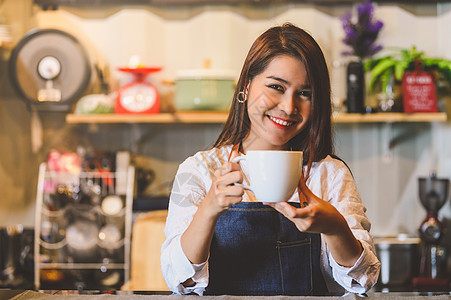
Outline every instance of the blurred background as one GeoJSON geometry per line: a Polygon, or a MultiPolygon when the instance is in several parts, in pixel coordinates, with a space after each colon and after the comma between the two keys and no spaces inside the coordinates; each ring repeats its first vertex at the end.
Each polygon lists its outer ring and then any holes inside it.
{"type": "MultiPolygon", "coordinates": [[[[339,119],[346,114],[350,87],[348,65],[355,57],[342,55],[347,49],[342,17],[364,3],[355,1],[176,1],[87,1],[1,0],[0,5],[0,31],[2,35],[0,53],[0,224],[5,232],[1,248],[12,240],[15,232],[29,232],[20,237],[21,256],[12,259],[26,270],[23,275],[35,285],[37,275],[52,288],[66,275],[53,265],[44,266],[57,254],[47,254],[47,261],[42,259],[43,250],[34,248],[36,219],[40,217],[39,236],[42,241],[46,229],[53,239],[56,214],[62,213],[57,203],[81,203],[83,179],[90,189],[112,187],[99,172],[125,171],[130,164],[137,173],[125,178],[123,191],[101,192],[101,200],[89,200],[92,206],[100,209],[107,193],[119,195],[112,203],[113,215],[125,208],[120,235],[124,238],[132,237],[132,228],[139,216],[150,211],[164,210],[177,167],[185,158],[211,146],[220,132],[226,109],[215,106],[196,108],[196,100],[180,100],[184,80],[203,78],[236,81],[248,49],[257,36],[271,26],[291,22],[310,32],[323,49],[330,71],[334,107],[336,152],[351,168],[372,224],[371,234],[378,239],[395,238],[395,243],[410,266],[411,248],[419,249],[419,229],[427,214],[420,201],[419,178],[429,178],[433,172],[440,179],[451,178],[451,127],[449,123],[451,96],[447,83],[436,81],[435,114],[420,119],[395,121],[389,117],[374,121],[339,119]],[[133,109],[125,108],[126,116],[117,121],[79,120],[76,116],[103,113],[117,114],[118,91],[138,78],[135,72],[117,69],[149,69],[144,75],[152,90],[158,93],[159,109],[150,113],[162,117],[156,121],[137,119],[133,109]],[[50,171],[72,173],[68,165],[50,168],[48,162],[60,164],[69,153],[76,156],[77,171],[96,173],[62,181],[46,175],[50,171]],[[218,115],[195,115],[196,120],[188,123],[163,119],[180,111],[223,111],[218,115]],[[34,91],[39,83],[46,97],[53,97],[52,91],[59,90],[67,105],[63,108],[49,100],[50,105],[43,108],[34,91]],[[32,253],[39,255],[47,274],[37,273],[24,265],[36,266],[32,253]],[[41,60],[47,56],[62,58],[57,68],[63,76],[52,78],[53,59],[41,60]],[[41,61],[50,71],[48,78],[39,68],[41,61]],[[69,99],[65,98],[65,89],[74,91],[69,99]],[[71,59],[79,56],[82,63],[72,63],[71,59]],[[47,169],[40,172],[40,163],[47,163],[47,169]],[[69,36],[74,38],[68,46],[63,46],[69,36]],[[217,120],[203,122],[203,116],[217,120]],[[44,218],[50,218],[49,223],[41,223],[44,218]],[[105,100],[105,111],[99,109],[105,100]],[[90,101],[88,95],[98,95],[90,101]],[[71,185],[79,190],[68,190],[71,185]],[[31,248],[24,252],[24,245],[31,248]]],[[[384,47],[374,58],[381,57],[391,49],[409,50],[414,46],[426,56],[451,61],[451,3],[447,1],[375,1],[372,17],[384,23],[376,42],[384,47]]],[[[437,257],[440,261],[435,277],[449,277],[450,269],[451,234],[440,233],[437,257]]],[[[377,92],[364,89],[363,112],[370,115],[403,113],[402,109],[383,110],[377,92]]],[[[83,276],[70,274],[79,284],[68,288],[118,288],[128,280],[123,273],[117,281],[103,273],[98,286],[87,286],[83,276]]],[[[111,223],[103,218],[109,215],[108,209],[86,217],[78,205],[71,217],[96,222],[98,230],[111,223]]],[[[65,235],[68,263],[91,263],[80,254],[70,254],[69,224],[59,224],[58,234],[65,235]]],[[[436,216],[448,231],[451,226],[451,210],[448,195],[443,195],[445,203],[436,216]]],[[[108,257],[111,261],[82,267],[97,268],[114,263],[114,259],[98,251],[96,259],[108,257]]],[[[398,275],[401,285],[410,287],[411,273],[398,275]]],[[[126,240],[121,253],[126,256],[133,252],[132,242],[126,240]]],[[[11,262],[11,255],[4,251],[2,267],[4,271],[11,262]]],[[[129,270],[130,262],[122,257],[118,269],[129,270]]],[[[4,274],[5,285],[14,287],[14,283],[4,274]]],[[[366,83],[372,77],[370,68],[365,74],[366,83]]],[[[113,180],[116,185],[120,179],[117,172],[113,180]]],[[[89,227],[82,227],[78,232],[89,232],[89,227]]],[[[156,219],[165,221],[160,214],[156,219]]]]}

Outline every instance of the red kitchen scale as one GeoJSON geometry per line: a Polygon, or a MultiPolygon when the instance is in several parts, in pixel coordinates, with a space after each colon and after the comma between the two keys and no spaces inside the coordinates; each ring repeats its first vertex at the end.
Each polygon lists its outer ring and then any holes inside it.
{"type": "Polygon", "coordinates": [[[149,68],[147,67],[140,67],[136,68],[118,68],[119,71],[128,73],[134,75],[134,81],[124,85],[119,89],[116,101],[115,109],[115,113],[124,114],[152,114],[159,113],[160,109],[160,103],[158,91],[150,82],[146,81],[147,76],[151,73],[158,72],[163,68],[159,67],[149,68]]]}

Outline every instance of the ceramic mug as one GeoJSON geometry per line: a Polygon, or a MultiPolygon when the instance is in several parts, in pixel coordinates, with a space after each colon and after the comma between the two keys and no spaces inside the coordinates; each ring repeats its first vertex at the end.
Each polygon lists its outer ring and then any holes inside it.
{"type": "Polygon", "coordinates": [[[231,161],[236,163],[242,160],[247,162],[249,173],[250,186],[243,184],[243,187],[252,191],[255,195],[258,201],[263,202],[280,202],[287,201],[291,198],[297,187],[299,182],[302,170],[303,155],[302,151],[252,150],[245,155],[240,155],[231,161]]]}

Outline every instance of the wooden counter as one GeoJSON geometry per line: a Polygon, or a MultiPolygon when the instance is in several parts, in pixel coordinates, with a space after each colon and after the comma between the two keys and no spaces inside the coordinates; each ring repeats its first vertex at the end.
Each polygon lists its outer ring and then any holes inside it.
{"type": "Polygon", "coordinates": [[[94,291],[87,291],[82,294],[77,291],[43,291],[39,292],[35,291],[22,291],[0,290],[0,300],[6,299],[21,300],[30,299],[37,300],[62,298],[69,300],[106,299],[145,300],[145,299],[154,300],[160,299],[167,300],[210,300],[214,299],[221,300],[277,300],[299,299],[306,300],[313,299],[317,300],[321,299],[334,300],[351,300],[372,299],[397,300],[449,300],[451,296],[451,292],[436,293],[419,293],[415,292],[393,293],[369,293],[368,297],[364,298],[354,294],[349,294],[343,297],[333,296],[322,297],[318,296],[230,296],[226,295],[218,296],[204,296],[200,298],[196,295],[170,295],[169,293],[153,292],[123,292],[119,291],[114,294],[99,294],[94,291]]]}

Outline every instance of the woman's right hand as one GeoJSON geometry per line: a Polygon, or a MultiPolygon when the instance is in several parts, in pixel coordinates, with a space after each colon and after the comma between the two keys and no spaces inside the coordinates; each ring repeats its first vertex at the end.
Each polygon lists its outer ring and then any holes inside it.
{"type": "MultiPolygon", "coordinates": [[[[198,264],[206,262],[208,258],[212,239],[214,234],[216,223],[219,216],[227,210],[231,205],[241,202],[244,191],[244,187],[234,184],[243,182],[243,176],[239,164],[228,162],[223,164],[220,168],[215,171],[210,189],[201,203],[193,218],[191,223],[181,237],[181,245],[184,252],[189,261],[194,264],[198,264]]],[[[237,151],[231,153],[230,161],[239,155],[237,151]]],[[[191,281],[186,281],[184,285],[190,285],[191,281]]]]}
{"type": "Polygon", "coordinates": [[[234,204],[241,202],[244,192],[244,188],[239,185],[235,185],[235,183],[243,183],[243,175],[239,163],[230,162],[240,154],[235,150],[233,150],[230,157],[230,161],[223,164],[220,168],[215,171],[211,187],[201,205],[213,216],[218,216],[225,212],[228,208],[234,204]]]}

